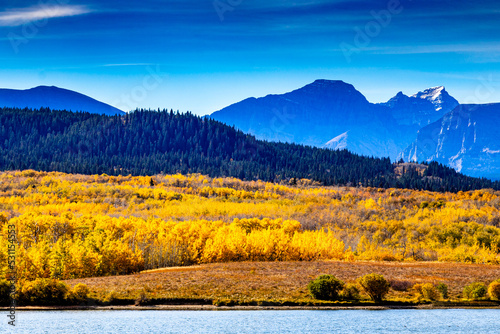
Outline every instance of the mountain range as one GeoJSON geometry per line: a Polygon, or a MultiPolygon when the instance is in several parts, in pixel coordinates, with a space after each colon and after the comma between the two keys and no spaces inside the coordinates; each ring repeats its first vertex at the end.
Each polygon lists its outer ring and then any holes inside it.
{"type": "Polygon", "coordinates": [[[351,85],[340,81],[317,80],[311,84],[291,92],[281,95],[270,95],[260,98],[250,98],[229,106],[210,115],[214,119],[235,127],[260,139],[271,141],[293,142],[313,146],[340,149],[345,148],[360,155],[396,158],[398,154],[408,146],[415,137],[407,135],[406,127],[398,127],[389,107],[368,102],[366,98],[351,85]]]}
{"type": "Polygon", "coordinates": [[[447,93],[444,87],[435,87],[408,97],[401,92],[387,102],[380,104],[371,103],[351,85],[342,81],[317,80],[304,87],[282,95],[270,95],[260,98],[250,98],[234,104],[211,114],[210,117],[236,127],[261,139],[272,141],[293,142],[301,144],[334,149],[345,149],[365,156],[388,157],[394,160],[400,157],[402,152],[414,141],[420,128],[437,120],[458,105],[457,101],[447,93]]]}
{"type": "Polygon", "coordinates": [[[52,86],[39,86],[26,90],[4,89],[0,89],[0,107],[19,108],[29,108],[33,109],[48,108],[56,110],[83,111],[97,114],[112,115],[123,115],[124,112],[116,108],[77,92],[52,86]]]}
{"type": "MultiPolygon", "coordinates": [[[[400,92],[383,104],[370,103],[353,85],[337,80],[317,80],[312,83],[291,92],[279,95],[269,95],[259,98],[249,98],[217,111],[206,117],[222,122],[263,140],[288,143],[294,143],[337,150],[346,149],[360,155],[379,157],[388,157],[393,161],[402,159],[408,162],[428,162],[435,161],[452,167],[457,171],[471,176],[500,179],[500,144],[498,140],[498,128],[500,124],[500,104],[474,105],[461,105],[441,86],[430,88],[409,96],[400,92]]],[[[0,107],[37,109],[43,107],[58,110],[84,111],[97,114],[112,115],[124,115],[123,111],[79,93],[55,87],[41,86],[26,90],[0,89],[0,107]]]]}
{"type": "Polygon", "coordinates": [[[234,104],[213,113],[209,117],[250,133],[261,139],[273,141],[291,142],[333,149],[346,149],[361,155],[379,157],[390,157],[393,161],[401,159],[408,162],[436,161],[452,167],[467,175],[496,179],[500,179],[500,151],[497,130],[500,125],[500,104],[462,106],[441,86],[430,88],[409,96],[399,92],[387,102],[378,104],[371,103],[351,85],[342,81],[318,80],[295,91],[280,95],[270,95],[260,98],[250,98],[234,104]]]}

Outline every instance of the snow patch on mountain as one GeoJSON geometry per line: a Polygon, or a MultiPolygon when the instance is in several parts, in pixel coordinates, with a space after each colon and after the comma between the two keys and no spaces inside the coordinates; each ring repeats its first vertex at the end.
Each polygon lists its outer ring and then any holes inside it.
{"type": "Polygon", "coordinates": [[[434,100],[438,98],[441,94],[444,89],[445,89],[444,86],[439,86],[435,87],[429,88],[421,92],[419,92],[411,96],[414,97],[429,100],[434,100]]]}
{"type": "Polygon", "coordinates": [[[463,158],[458,159],[458,154],[457,156],[450,158],[449,165],[450,167],[454,169],[458,172],[461,172],[463,167],[463,158]]]}
{"type": "Polygon", "coordinates": [[[329,141],[324,145],[324,148],[328,148],[332,149],[339,150],[347,148],[348,144],[347,139],[348,141],[348,134],[349,130],[335,137],[329,141]]]}

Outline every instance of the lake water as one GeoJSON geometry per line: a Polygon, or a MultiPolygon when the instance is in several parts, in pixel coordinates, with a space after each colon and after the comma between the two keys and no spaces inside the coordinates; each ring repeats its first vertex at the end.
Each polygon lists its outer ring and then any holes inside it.
{"type": "Polygon", "coordinates": [[[47,311],[18,311],[15,330],[7,324],[6,317],[2,316],[1,333],[43,333],[58,334],[85,333],[114,334],[137,333],[266,333],[274,334],[281,333],[430,333],[450,333],[457,334],[462,333],[487,334],[500,333],[500,310],[490,309],[449,309],[445,310],[388,310],[376,311],[354,310],[324,311],[212,311],[47,311]]]}

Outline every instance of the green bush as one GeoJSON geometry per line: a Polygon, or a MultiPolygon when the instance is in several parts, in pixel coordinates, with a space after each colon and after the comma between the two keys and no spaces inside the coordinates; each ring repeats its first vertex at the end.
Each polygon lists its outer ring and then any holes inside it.
{"type": "Polygon", "coordinates": [[[429,283],[424,283],[426,284],[422,284],[422,295],[425,299],[432,300],[438,300],[439,298],[439,292],[433,284],[429,283]]]}
{"type": "Polygon", "coordinates": [[[345,284],[345,285],[340,294],[340,295],[343,299],[350,300],[359,300],[360,298],[360,292],[358,287],[354,284],[348,283],[349,284],[345,284]]]}
{"type": "Polygon", "coordinates": [[[73,287],[72,294],[73,299],[77,302],[83,302],[87,300],[88,295],[90,292],[90,290],[87,285],[82,283],[79,283],[73,287]]]}
{"type": "Polygon", "coordinates": [[[117,301],[119,296],[117,292],[114,290],[110,290],[106,295],[103,300],[104,303],[111,304],[117,301]]]}
{"type": "Polygon", "coordinates": [[[436,287],[436,288],[440,294],[442,299],[447,299],[449,298],[448,293],[448,286],[444,283],[439,283],[436,287]]]}
{"type": "Polygon", "coordinates": [[[321,300],[338,300],[340,291],[344,288],[344,282],[331,275],[321,275],[307,285],[309,292],[313,298],[321,300]]]}
{"type": "Polygon", "coordinates": [[[48,279],[44,278],[42,279],[37,279],[33,281],[26,282],[22,287],[19,299],[22,304],[37,306],[53,306],[64,305],[68,303],[68,299],[67,299],[70,289],[66,284],[55,279],[48,279]]]}
{"type": "Polygon", "coordinates": [[[390,283],[381,275],[372,273],[373,274],[368,274],[358,279],[358,283],[362,288],[370,297],[370,298],[376,302],[382,301],[385,296],[389,291],[390,287],[390,283]]]}
{"type": "Polygon", "coordinates": [[[498,300],[500,300],[500,279],[497,280],[490,283],[488,289],[488,293],[491,299],[498,300]]]}
{"type": "Polygon", "coordinates": [[[10,292],[11,286],[10,282],[4,279],[1,279],[0,282],[0,305],[5,306],[9,305],[10,303],[10,292]]]}
{"type": "Polygon", "coordinates": [[[438,290],[433,284],[429,283],[425,283],[421,284],[415,284],[413,288],[414,291],[420,296],[427,300],[438,300],[440,296],[440,294],[438,290]]]}
{"type": "Polygon", "coordinates": [[[465,299],[478,300],[485,297],[487,292],[487,288],[486,288],[485,284],[476,282],[469,285],[464,288],[463,292],[463,296],[465,299]]]}

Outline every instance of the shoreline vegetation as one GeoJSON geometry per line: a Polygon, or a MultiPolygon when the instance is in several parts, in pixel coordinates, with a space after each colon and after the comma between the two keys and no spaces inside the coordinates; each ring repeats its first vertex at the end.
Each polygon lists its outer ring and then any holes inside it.
{"type": "Polygon", "coordinates": [[[77,286],[85,285],[88,289],[88,294],[72,305],[55,303],[49,306],[38,307],[22,305],[19,310],[146,310],[254,310],[277,309],[402,309],[410,308],[419,309],[448,308],[500,308],[500,300],[492,300],[485,295],[476,299],[464,296],[464,288],[474,282],[494,282],[500,275],[500,266],[427,262],[403,263],[370,262],[314,261],[312,262],[238,262],[175,268],[167,268],[130,275],[86,278],[63,281],[73,292],[77,286]],[[355,284],[357,278],[371,272],[382,273],[390,283],[391,289],[381,302],[372,302],[366,294],[361,293],[358,299],[329,301],[312,298],[306,288],[307,284],[320,273],[333,273],[348,284],[355,284]],[[414,287],[428,282],[437,285],[438,281],[447,285],[447,298],[436,297],[432,300],[425,297],[414,287]],[[405,289],[400,288],[403,283],[409,283],[405,289]]]}
{"type": "Polygon", "coordinates": [[[92,292],[91,296],[104,301],[111,293],[119,304],[133,304],[134,299],[137,305],[148,306],[148,303],[162,305],[199,305],[219,307],[225,306],[232,307],[334,307],[397,307],[499,307],[500,302],[479,298],[480,300],[464,299],[463,288],[473,282],[491,283],[500,277],[500,265],[463,264],[431,262],[397,263],[389,262],[361,261],[357,262],[331,261],[295,262],[240,262],[209,264],[190,267],[165,268],[133,275],[79,279],[65,281],[70,287],[85,283],[92,292]],[[370,300],[366,294],[361,293],[358,300],[344,300],[328,301],[315,299],[311,297],[306,287],[311,280],[322,274],[333,274],[344,282],[354,284],[357,278],[372,272],[380,273],[390,282],[391,288],[384,300],[377,303],[370,300]],[[448,288],[446,299],[428,300],[412,288],[415,284],[430,283],[436,284],[440,282],[446,284],[448,288]],[[136,301],[143,299],[142,304],[136,301]],[[401,288],[402,283],[408,284],[401,288]]]}

